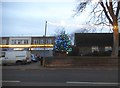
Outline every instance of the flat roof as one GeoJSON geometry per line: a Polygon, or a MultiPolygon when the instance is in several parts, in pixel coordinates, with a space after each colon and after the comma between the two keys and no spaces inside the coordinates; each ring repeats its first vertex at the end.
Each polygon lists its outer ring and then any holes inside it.
{"type": "MultiPolygon", "coordinates": [[[[83,46],[81,47],[90,46],[113,46],[113,33],[75,33],[75,45],[78,46],[83,46]]],[[[119,46],[120,44],[120,34],[119,36],[119,46]]]]}

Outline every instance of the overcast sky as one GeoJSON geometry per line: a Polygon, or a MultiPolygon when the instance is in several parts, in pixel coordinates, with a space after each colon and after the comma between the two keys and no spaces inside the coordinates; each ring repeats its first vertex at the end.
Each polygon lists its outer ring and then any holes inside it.
{"type": "Polygon", "coordinates": [[[48,22],[47,27],[47,35],[52,35],[56,34],[57,30],[62,28],[63,27],[64,27],[67,33],[70,34],[74,32],[77,29],[81,27],[82,27],[86,20],[89,12],[89,9],[83,13],[79,16],[73,17],[74,13],[75,13],[74,11],[76,8],[77,4],[76,0],[39,0],[39,2],[36,0],[31,1],[31,2],[28,0],[20,0],[20,2],[16,2],[12,0],[11,2],[8,2],[8,0],[2,0],[4,1],[0,4],[0,8],[2,8],[2,36],[32,36],[30,35],[37,36],[43,36],[44,34],[45,25],[45,21],[47,21],[48,22]]]}

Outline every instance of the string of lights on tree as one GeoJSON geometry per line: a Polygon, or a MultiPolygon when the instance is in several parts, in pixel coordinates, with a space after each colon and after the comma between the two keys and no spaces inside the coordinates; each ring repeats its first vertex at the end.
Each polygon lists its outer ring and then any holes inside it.
{"type": "Polygon", "coordinates": [[[63,31],[60,33],[61,34],[57,36],[55,40],[53,51],[56,52],[67,52],[65,53],[70,52],[72,51],[70,38],[69,37],[66,33],[65,35],[65,31],[63,31]]]}

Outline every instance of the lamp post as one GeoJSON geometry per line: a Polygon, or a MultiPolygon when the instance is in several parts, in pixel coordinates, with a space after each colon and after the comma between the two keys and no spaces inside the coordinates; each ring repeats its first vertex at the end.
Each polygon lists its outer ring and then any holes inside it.
{"type": "Polygon", "coordinates": [[[45,23],[45,29],[44,40],[44,59],[45,57],[45,53],[46,45],[45,47],[46,43],[46,37],[47,25],[47,20],[45,23]]]}
{"type": "Polygon", "coordinates": [[[46,37],[47,25],[47,20],[45,23],[45,37],[46,37]]]}
{"type": "Polygon", "coordinates": [[[45,33],[43,37],[44,37],[44,58],[43,56],[44,60],[43,58],[43,65],[42,63],[43,67],[45,63],[45,56],[46,44],[46,38],[47,26],[47,20],[45,23],[45,33]]]}

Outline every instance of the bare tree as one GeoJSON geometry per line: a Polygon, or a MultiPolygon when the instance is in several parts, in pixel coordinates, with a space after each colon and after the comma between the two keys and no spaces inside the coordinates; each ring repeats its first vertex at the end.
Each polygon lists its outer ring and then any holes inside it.
{"type": "Polygon", "coordinates": [[[92,17],[90,21],[91,23],[91,21],[96,25],[103,25],[112,26],[113,34],[113,47],[111,56],[116,57],[118,57],[119,45],[119,31],[118,22],[120,18],[119,11],[120,13],[120,0],[98,0],[100,1],[96,0],[99,1],[95,3],[97,4],[93,4],[93,0],[85,0],[83,1],[79,0],[79,3],[76,9],[76,14],[83,12],[87,7],[89,5],[92,3],[91,7],[92,7],[91,15],[92,17]]]}
{"type": "Polygon", "coordinates": [[[60,27],[56,28],[54,36],[57,36],[63,32],[65,32],[65,28],[63,27],[60,27]]]}

